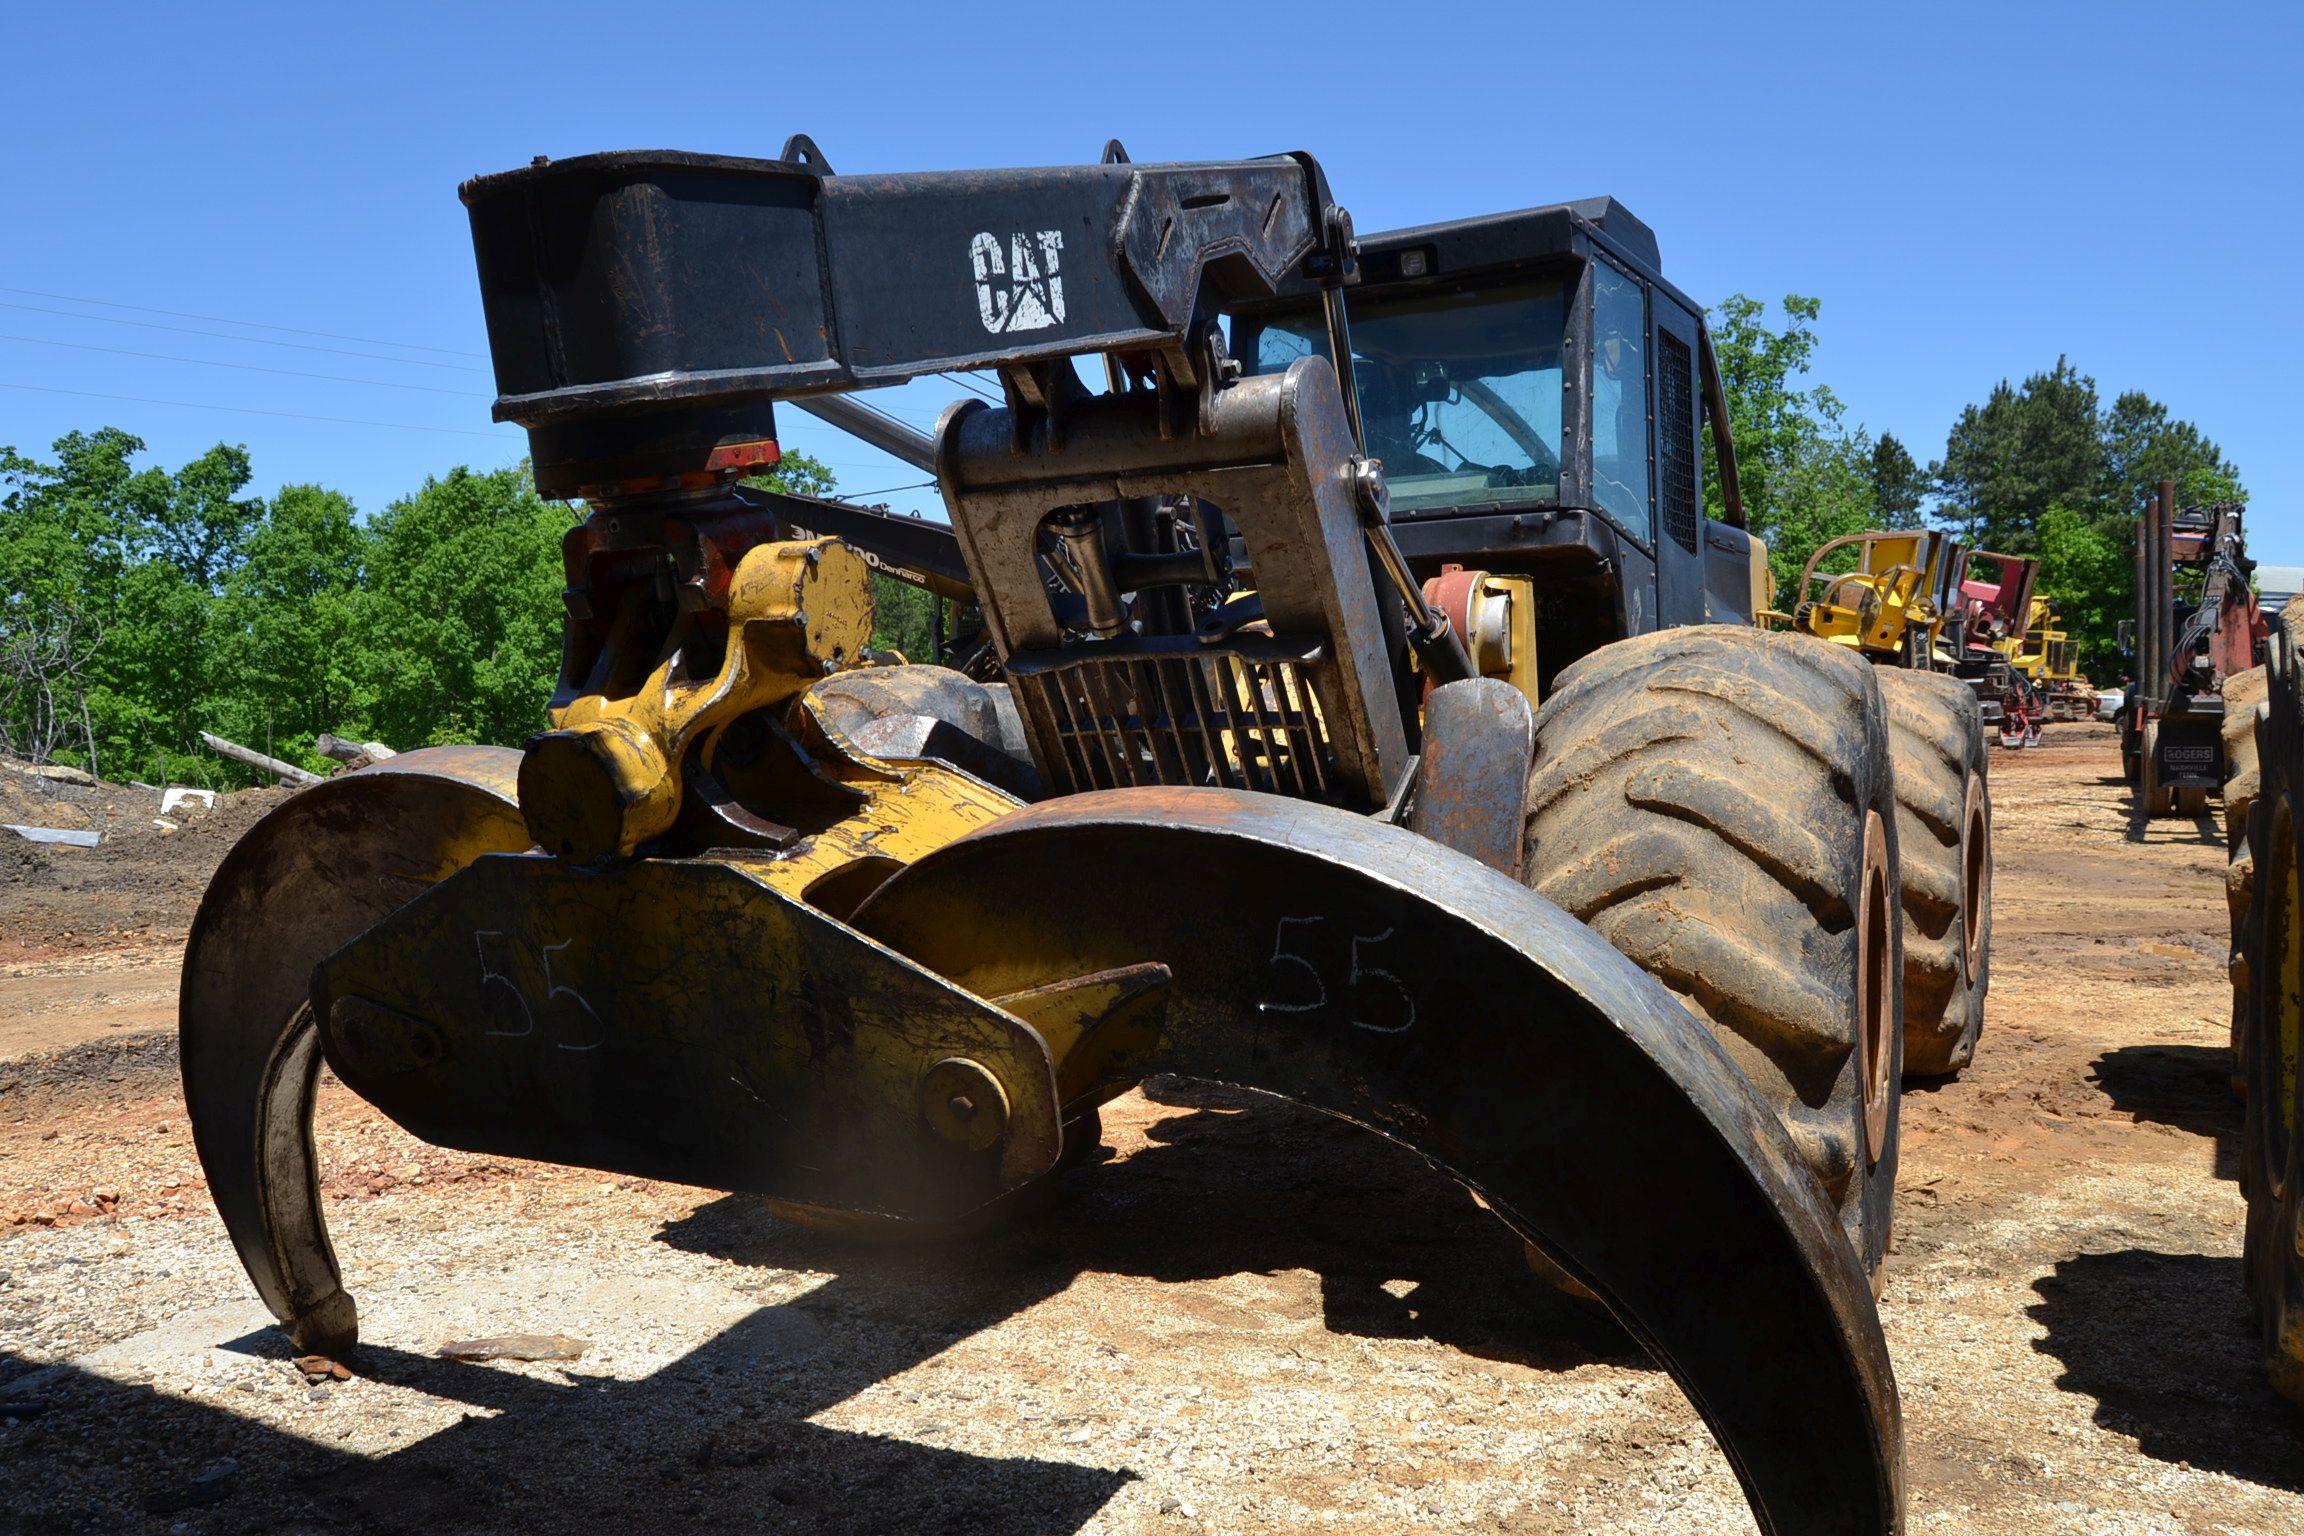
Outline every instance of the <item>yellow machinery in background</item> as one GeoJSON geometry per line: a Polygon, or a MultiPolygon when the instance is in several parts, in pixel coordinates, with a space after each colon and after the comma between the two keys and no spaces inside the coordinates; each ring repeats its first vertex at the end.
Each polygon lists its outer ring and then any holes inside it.
{"type": "Polygon", "coordinates": [[[2095,717],[2098,693],[2077,666],[2075,645],[2050,599],[2032,597],[2025,632],[2002,641],[1994,646],[2006,656],[2012,669],[2023,676],[2044,696],[2049,720],[2086,720],[2095,717]]]}
{"type": "Polygon", "coordinates": [[[1818,548],[1804,567],[1790,618],[1791,628],[1850,648],[1870,658],[1930,671],[1948,617],[1952,615],[1963,565],[1961,545],[1942,531],[1871,531],[1831,540],[1818,548]],[[1830,574],[1820,570],[1836,552],[1856,547],[1855,568],[1830,574]]]}

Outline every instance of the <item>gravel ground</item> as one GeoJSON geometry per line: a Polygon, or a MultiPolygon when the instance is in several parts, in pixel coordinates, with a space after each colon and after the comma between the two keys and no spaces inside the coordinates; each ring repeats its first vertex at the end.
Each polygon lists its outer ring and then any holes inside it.
{"type": "MultiPolygon", "coordinates": [[[[850,1532],[1749,1531],[1732,1474],[1678,1390],[1615,1328],[1531,1281],[1509,1236],[1452,1185],[1392,1146],[1288,1106],[1167,1082],[1112,1107],[1104,1162],[1068,1173],[1045,1211],[987,1240],[928,1250],[847,1246],[775,1221],[751,1199],[425,1148],[331,1084],[317,1129],[331,1218],[367,1340],[350,1381],[310,1382],[248,1288],[198,1179],[167,1036],[93,1026],[83,1042],[0,1063],[0,1531],[752,1530],[850,1532]],[[573,1335],[589,1345],[576,1362],[461,1364],[435,1356],[444,1341],[519,1332],[573,1335]]],[[[2239,1296],[2236,1117],[2225,1082],[2220,850],[2202,825],[2128,823],[2108,732],[2058,726],[2053,747],[1995,758],[1999,864],[1992,1011],[1977,1066],[1960,1081],[1907,1095],[1899,1231],[1882,1306],[1905,1406],[1913,1529],[1924,1532],[2290,1533],[2304,1528],[2304,1419],[2262,1386],[2239,1296]]],[[[60,987],[81,956],[25,964],[60,987]]]]}

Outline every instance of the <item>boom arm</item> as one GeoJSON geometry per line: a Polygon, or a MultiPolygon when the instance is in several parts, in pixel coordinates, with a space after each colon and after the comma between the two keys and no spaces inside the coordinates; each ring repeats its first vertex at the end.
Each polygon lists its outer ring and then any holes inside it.
{"type": "Polygon", "coordinates": [[[549,495],[642,489],[773,461],[773,399],[881,386],[948,369],[1027,368],[1091,353],[1156,355],[1182,382],[1195,383],[1198,332],[1218,301],[1260,297],[1294,276],[1338,282],[1348,268],[1349,223],[1332,204],[1323,172],[1305,153],[1237,161],[837,177],[797,139],[777,161],[665,151],[590,155],[477,178],[460,189],[470,215],[499,395],[494,416],[529,428],[539,484],[549,495]]]}

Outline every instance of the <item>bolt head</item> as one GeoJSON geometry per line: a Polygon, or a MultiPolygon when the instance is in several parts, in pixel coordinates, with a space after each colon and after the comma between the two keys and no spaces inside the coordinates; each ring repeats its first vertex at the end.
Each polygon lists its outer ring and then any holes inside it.
{"type": "Polygon", "coordinates": [[[921,1116],[928,1129],[940,1139],[968,1152],[988,1151],[1005,1139],[1010,1115],[1008,1097],[997,1077],[985,1066],[968,1058],[950,1057],[932,1064],[922,1076],[918,1094],[921,1116]]]}

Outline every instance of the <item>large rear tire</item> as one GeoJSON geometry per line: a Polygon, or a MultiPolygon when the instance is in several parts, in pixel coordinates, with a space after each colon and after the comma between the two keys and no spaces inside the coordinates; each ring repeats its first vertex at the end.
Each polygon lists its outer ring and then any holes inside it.
{"type": "Polygon", "coordinates": [[[1704,624],[1614,643],[1566,668],[1537,716],[1537,760],[1529,783],[1526,879],[1536,890],[1586,923],[1678,995],[1728,1051],[1782,1120],[1874,1281],[1887,1245],[1896,1172],[1903,977],[1895,800],[1881,691],[1868,663],[1807,637],[1704,624]]]}
{"type": "Polygon", "coordinates": [[[1956,1074],[1971,1062],[1983,1024],[1989,982],[1992,858],[1986,748],[1981,713],[1973,691],[1957,679],[1933,673],[1882,667],[1875,673],[1886,704],[1896,795],[1904,944],[1904,1075],[1908,1078],[1956,1074]]]}
{"type": "Polygon", "coordinates": [[[2304,684],[2297,647],[2286,634],[2274,634],[2267,666],[2269,699],[2257,731],[2261,780],[2251,825],[2256,877],[2247,926],[2249,1017],[2240,1067],[2247,1080],[2241,1175],[2247,1210],[2243,1269],[2268,1374],[2278,1390],[2304,1405],[2304,1084],[2300,1084],[2299,1054],[2304,1045],[2304,883],[2297,839],[2304,807],[2304,684]]]}

